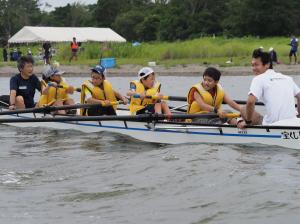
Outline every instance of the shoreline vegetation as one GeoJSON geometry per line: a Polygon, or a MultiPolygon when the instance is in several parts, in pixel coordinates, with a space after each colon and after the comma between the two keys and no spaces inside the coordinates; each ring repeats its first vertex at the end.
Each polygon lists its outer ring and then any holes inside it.
{"type": "MultiPolygon", "coordinates": [[[[153,68],[161,75],[199,75],[207,66],[214,66],[219,68],[223,73],[223,75],[251,75],[251,68],[250,64],[252,51],[257,48],[263,46],[266,52],[271,47],[275,49],[281,64],[276,66],[280,71],[286,74],[300,74],[298,65],[288,65],[288,55],[290,48],[289,44],[290,37],[276,37],[259,39],[254,37],[234,38],[229,39],[222,37],[205,37],[191,40],[172,42],[150,42],[142,43],[138,46],[132,46],[131,42],[123,43],[107,43],[103,44],[91,42],[86,43],[82,43],[81,49],[78,55],[78,61],[69,62],[70,52],[70,43],[53,43],[52,46],[56,52],[51,61],[59,61],[62,70],[65,70],[67,74],[78,76],[81,74],[89,74],[89,68],[99,63],[99,58],[116,58],[117,67],[109,70],[109,74],[114,75],[135,75],[138,70],[141,66],[147,66],[149,62],[155,62],[157,66],[153,68]]],[[[10,75],[16,72],[16,62],[3,62],[2,54],[0,55],[0,76],[10,75]]],[[[36,44],[12,46],[9,50],[19,47],[23,54],[30,48],[34,56],[38,55],[41,51],[41,43],[36,44]]],[[[42,70],[43,64],[42,60],[36,60],[36,67],[35,72],[38,73],[42,70]]]]}

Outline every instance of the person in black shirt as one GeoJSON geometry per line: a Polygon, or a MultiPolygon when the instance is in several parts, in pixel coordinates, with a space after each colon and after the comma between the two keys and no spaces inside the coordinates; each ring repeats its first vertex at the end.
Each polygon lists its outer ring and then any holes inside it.
{"type": "Polygon", "coordinates": [[[8,58],[7,46],[6,45],[3,49],[3,58],[4,62],[7,62],[8,58]]]}
{"type": "Polygon", "coordinates": [[[23,56],[18,61],[18,69],[21,73],[17,74],[10,79],[10,104],[9,109],[12,110],[18,109],[31,108],[35,107],[34,99],[35,91],[36,89],[41,92],[41,84],[39,80],[36,75],[33,74],[33,66],[34,62],[32,58],[33,57],[23,56]]]}
{"type": "Polygon", "coordinates": [[[43,47],[44,51],[44,58],[45,64],[50,64],[51,53],[50,50],[51,46],[50,42],[45,42],[42,47],[43,47]]]}
{"type": "Polygon", "coordinates": [[[269,50],[269,55],[270,53],[271,60],[273,64],[279,64],[277,56],[277,53],[273,48],[272,46],[269,50]]]}

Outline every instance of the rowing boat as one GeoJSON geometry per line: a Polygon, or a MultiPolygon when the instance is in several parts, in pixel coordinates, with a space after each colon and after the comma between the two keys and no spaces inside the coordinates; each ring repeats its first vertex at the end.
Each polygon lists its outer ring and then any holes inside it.
{"type": "MultiPolygon", "coordinates": [[[[235,126],[225,124],[217,125],[190,123],[151,119],[145,120],[138,120],[127,119],[129,111],[118,110],[118,116],[121,120],[111,119],[94,119],[87,120],[88,117],[78,116],[70,117],[46,115],[39,113],[34,114],[28,113],[19,115],[15,114],[1,115],[0,123],[17,127],[37,127],[68,130],[76,130],[87,133],[99,132],[106,131],[126,135],[142,141],[157,143],[175,144],[198,143],[236,144],[251,144],[255,143],[267,145],[272,145],[295,149],[300,149],[300,119],[291,119],[282,121],[266,126],[249,126],[245,129],[239,129],[235,126]],[[126,117],[122,121],[122,117],[126,117]]],[[[110,118],[108,115],[104,117],[110,118]]]]}

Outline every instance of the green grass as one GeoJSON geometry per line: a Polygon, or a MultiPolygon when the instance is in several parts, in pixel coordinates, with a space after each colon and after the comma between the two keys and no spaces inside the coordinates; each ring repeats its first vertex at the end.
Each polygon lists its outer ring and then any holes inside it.
{"type": "MultiPolygon", "coordinates": [[[[69,43],[52,44],[57,51],[57,55],[52,59],[60,62],[60,64],[67,64],[87,65],[92,66],[98,63],[100,57],[113,57],[117,59],[118,65],[129,64],[145,65],[150,61],[154,61],[158,64],[168,67],[177,65],[198,64],[217,64],[221,66],[242,66],[249,65],[253,49],[263,46],[266,51],[271,47],[276,50],[279,58],[284,63],[288,63],[288,55],[290,47],[288,46],[289,38],[285,37],[276,37],[260,39],[251,37],[227,39],[222,37],[213,38],[209,37],[204,38],[184,41],[172,42],[158,42],[142,43],[140,46],[134,47],[129,43],[111,43],[104,46],[98,43],[82,43],[84,51],[80,52],[78,61],[73,61],[69,64],[70,50],[69,43]],[[233,60],[233,64],[225,64],[231,57],[233,60]]],[[[24,54],[29,46],[35,56],[41,49],[41,43],[27,46],[23,45],[20,47],[24,54]]],[[[7,63],[13,67],[16,63],[7,63]]],[[[0,60],[3,61],[1,53],[0,60]]],[[[2,62],[0,66],[4,66],[2,62]]]]}

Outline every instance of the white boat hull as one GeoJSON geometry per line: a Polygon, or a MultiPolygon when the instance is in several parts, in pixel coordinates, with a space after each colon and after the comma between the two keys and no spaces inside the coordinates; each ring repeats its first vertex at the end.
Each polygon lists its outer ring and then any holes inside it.
{"type": "MultiPolygon", "coordinates": [[[[44,127],[53,129],[72,130],[77,130],[82,132],[89,133],[105,131],[127,135],[139,140],[148,142],[174,144],[195,143],[206,143],[229,144],[246,144],[257,143],[267,145],[273,145],[296,149],[300,149],[300,125],[280,128],[272,128],[272,125],[268,128],[255,128],[239,129],[235,127],[201,126],[158,123],[156,124],[148,124],[144,122],[104,121],[99,122],[95,121],[74,121],[70,122],[44,122],[39,123],[35,122],[27,123],[9,123],[8,125],[19,127],[44,127]]],[[[30,114],[20,116],[20,119],[33,117],[34,116],[30,114]]],[[[18,116],[12,115],[5,115],[1,118],[15,118],[18,116]]],[[[294,119],[294,123],[293,121],[286,122],[292,124],[299,123],[299,119],[294,119]]]]}

